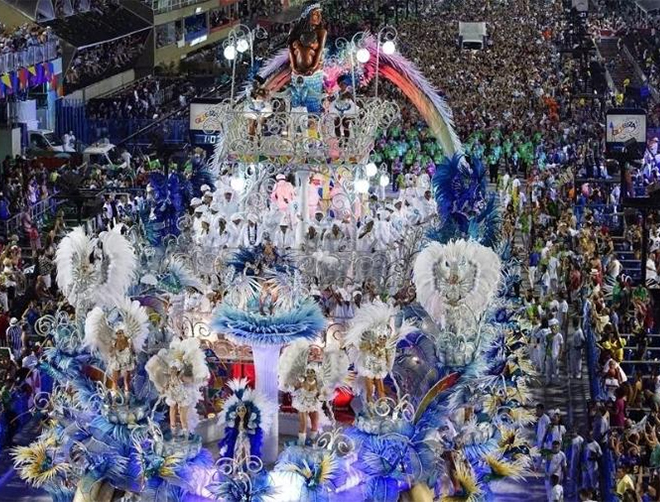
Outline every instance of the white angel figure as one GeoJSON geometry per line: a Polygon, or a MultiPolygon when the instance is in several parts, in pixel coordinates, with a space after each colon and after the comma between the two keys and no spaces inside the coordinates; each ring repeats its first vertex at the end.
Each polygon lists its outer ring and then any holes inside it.
{"type": "Polygon", "coordinates": [[[372,402],[375,390],[378,399],[386,397],[384,381],[393,367],[397,342],[416,329],[414,326],[405,322],[397,329],[395,319],[397,312],[396,308],[380,301],[363,305],[357,310],[350,324],[344,340],[346,346],[352,348],[354,363],[357,374],[365,379],[366,395],[367,402],[372,402]]]}
{"type": "Polygon", "coordinates": [[[114,307],[108,308],[95,307],[88,313],[85,323],[85,337],[83,343],[99,353],[106,366],[106,370],[112,378],[111,389],[117,393],[120,381],[123,380],[123,389],[127,400],[130,392],[131,376],[136,364],[136,355],[142,350],[149,333],[149,319],[146,309],[136,301],[132,301],[128,298],[123,298],[114,302],[114,307]]]}
{"type": "Polygon", "coordinates": [[[448,328],[455,332],[460,331],[459,320],[478,319],[486,309],[496,293],[501,278],[501,262],[499,256],[492,250],[474,241],[458,240],[446,244],[432,243],[422,250],[416,259],[413,271],[413,279],[417,293],[417,299],[432,319],[443,327],[449,324],[448,328]]]}
{"type": "Polygon", "coordinates": [[[279,382],[280,390],[292,393],[292,406],[299,412],[299,425],[298,444],[304,447],[307,436],[307,421],[309,416],[310,426],[310,439],[314,442],[318,436],[320,419],[323,403],[332,399],[336,388],[346,383],[348,375],[349,361],[347,355],[341,350],[323,350],[319,347],[311,345],[308,341],[300,340],[288,345],[282,352],[279,362],[279,382]]]}
{"type": "Polygon", "coordinates": [[[82,227],[76,227],[64,237],[58,246],[55,259],[58,285],[69,303],[77,308],[89,305],[111,305],[112,299],[124,296],[133,281],[137,263],[134,251],[128,240],[118,232],[102,232],[98,238],[92,238],[87,235],[82,227]]]}
{"type": "Polygon", "coordinates": [[[205,355],[196,337],[183,340],[172,340],[168,349],[162,349],[155,355],[150,358],[145,367],[150,379],[154,384],[159,393],[165,397],[165,401],[169,408],[169,418],[171,430],[174,436],[179,423],[181,427],[181,434],[191,433],[197,423],[196,405],[202,398],[201,389],[207,382],[210,376],[205,355]]]}

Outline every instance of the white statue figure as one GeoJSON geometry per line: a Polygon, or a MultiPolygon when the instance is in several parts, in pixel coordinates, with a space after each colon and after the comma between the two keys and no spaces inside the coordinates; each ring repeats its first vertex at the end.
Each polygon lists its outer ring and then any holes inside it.
{"type": "Polygon", "coordinates": [[[159,393],[165,397],[165,401],[169,408],[169,419],[172,432],[175,436],[179,424],[181,434],[186,434],[192,432],[197,423],[196,405],[202,398],[201,389],[207,382],[210,376],[205,355],[196,338],[190,338],[183,340],[172,340],[168,349],[161,349],[158,354],[151,357],[146,365],[146,371],[159,393]]]}
{"type": "Polygon", "coordinates": [[[106,370],[112,379],[111,386],[113,394],[117,393],[121,382],[127,402],[130,392],[131,377],[135,368],[137,355],[142,349],[149,333],[149,319],[146,309],[136,301],[132,301],[128,298],[124,298],[115,302],[114,306],[104,308],[97,306],[88,313],[85,322],[85,334],[84,343],[91,348],[99,353],[106,366],[106,370]]]}
{"type": "Polygon", "coordinates": [[[323,350],[319,347],[311,345],[308,341],[301,340],[288,345],[282,352],[279,363],[279,378],[280,390],[292,393],[292,406],[299,412],[299,425],[298,444],[303,447],[306,443],[308,419],[310,427],[310,440],[315,441],[318,435],[323,403],[332,399],[336,388],[344,384],[348,375],[349,359],[343,351],[331,350],[323,350]]]}
{"type": "Polygon", "coordinates": [[[442,327],[457,332],[478,320],[494,297],[500,282],[501,272],[501,260],[493,250],[474,241],[458,240],[446,244],[432,243],[422,250],[416,260],[413,271],[418,300],[432,319],[442,327]]]}
{"type": "Polygon", "coordinates": [[[395,308],[380,301],[362,305],[357,311],[351,322],[345,338],[345,344],[350,350],[357,374],[364,379],[367,403],[373,402],[375,393],[377,400],[386,397],[384,381],[393,367],[397,342],[416,328],[406,322],[397,330],[395,318],[397,312],[395,308]]]}

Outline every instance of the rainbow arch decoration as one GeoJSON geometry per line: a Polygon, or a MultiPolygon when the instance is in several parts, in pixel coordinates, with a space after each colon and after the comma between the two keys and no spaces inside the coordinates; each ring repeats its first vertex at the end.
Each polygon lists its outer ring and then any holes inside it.
{"type": "MultiPolygon", "coordinates": [[[[379,56],[378,75],[382,78],[390,82],[403,92],[427,123],[430,129],[442,146],[445,154],[450,157],[463,152],[461,141],[455,131],[452,111],[442,94],[428,80],[416,65],[398,52],[388,55],[381,50],[379,56]]],[[[288,48],[282,49],[263,66],[259,73],[266,83],[266,87],[272,92],[280,91],[289,84],[291,77],[288,48]]],[[[338,49],[337,53],[324,59],[324,88],[331,93],[337,85],[338,78],[343,75],[351,75],[350,63],[345,49],[338,49]]],[[[366,64],[356,65],[356,83],[358,87],[366,85],[375,77],[378,46],[376,38],[371,34],[365,34],[360,45],[370,51],[371,57],[366,64]]]]}

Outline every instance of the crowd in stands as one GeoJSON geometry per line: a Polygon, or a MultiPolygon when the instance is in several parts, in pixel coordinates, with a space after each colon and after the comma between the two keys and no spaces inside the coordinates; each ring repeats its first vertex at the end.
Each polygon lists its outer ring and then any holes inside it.
{"type": "Polygon", "coordinates": [[[132,67],[139,56],[143,52],[146,34],[139,33],[108,42],[78,50],[66,74],[65,80],[68,91],[88,85],[101,79],[114,75],[132,67]]]}
{"type": "MultiPolygon", "coordinates": [[[[514,252],[520,259],[522,308],[529,323],[530,354],[548,386],[556,385],[563,364],[570,378],[581,381],[587,375],[583,363],[587,360],[594,391],[587,423],[567,424],[563,413],[537,406],[536,444],[545,456],[537,466],[546,478],[550,502],[556,475],[567,491],[583,500],[603,500],[609,482],[621,500],[654,500],[660,490],[660,376],[656,355],[660,345],[651,287],[640,284],[639,265],[643,252],[639,214],[622,214],[620,185],[613,181],[604,153],[602,122],[606,106],[616,103],[613,93],[593,102],[573,98],[580,78],[576,63],[557,51],[564,43],[560,6],[534,1],[512,0],[505,4],[472,0],[450,0],[400,24],[399,50],[417,62],[434,85],[445,92],[467,155],[484,163],[504,205],[503,234],[514,242],[514,252]],[[456,21],[487,20],[490,42],[486,51],[461,51],[455,44],[456,21]]],[[[31,365],[42,349],[31,343],[34,333],[29,320],[50,310],[55,294],[48,259],[59,230],[56,218],[51,242],[33,243],[37,270],[33,289],[28,279],[20,276],[20,247],[8,242],[0,256],[5,272],[6,301],[0,288],[0,336],[18,358],[5,372],[12,387],[3,396],[34,392],[18,366],[31,365]]],[[[418,115],[405,109],[401,126],[382,133],[375,152],[388,167],[396,190],[410,191],[424,172],[431,175],[443,153],[418,115]]],[[[197,244],[221,247],[230,239],[258,239],[263,219],[254,215],[235,215],[228,183],[218,192],[196,202],[191,210],[197,244]],[[217,242],[209,235],[219,227],[217,242]]],[[[29,201],[52,194],[54,180],[42,169],[15,165],[4,164],[0,213],[15,214],[29,201]]],[[[96,118],[151,117],[163,111],[153,96],[170,84],[150,79],[108,100],[94,102],[90,111],[96,118]]],[[[629,22],[631,12],[596,18],[590,28],[626,30],[632,53],[650,64],[642,66],[653,78],[657,43],[653,19],[629,22]],[[651,36],[639,38],[641,28],[650,30],[651,36]]],[[[363,238],[373,231],[375,239],[362,242],[364,253],[391,245],[380,238],[391,233],[397,213],[415,214],[403,196],[399,207],[385,208],[359,231],[363,238]]],[[[306,243],[348,248],[350,229],[321,215],[306,243]]],[[[85,186],[101,187],[145,184],[149,165],[133,158],[133,177],[116,177],[97,169],[85,177],[85,186]]],[[[106,214],[130,216],[141,201],[128,195],[105,200],[106,214]]],[[[653,230],[649,249],[651,262],[644,264],[648,279],[658,272],[660,232],[653,230]]],[[[269,231],[293,239],[293,222],[274,214],[269,231]]],[[[338,302],[355,303],[352,292],[337,291],[338,302]]],[[[389,98],[401,99],[397,92],[383,87],[389,98]]],[[[356,25],[369,26],[369,20],[358,15],[356,25]]],[[[271,1],[255,4],[267,14],[271,1]]],[[[620,2],[602,4],[614,13],[620,2]]],[[[3,400],[7,408],[19,401],[13,398],[3,400]]],[[[78,66],[95,67],[80,59],[78,66]]],[[[651,166],[647,179],[654,180],[651,166]]]]}
{"type": "Polygon", "coordinates": [[[24,24],[18,27],[9,29],[0,22],[0,74],[15,69],[20,66],[32,64],[53,59],[59,54],[59,41],[50,28],[36,25],[24,24]]]}
{"type": "Polygon", "coordinates": [[[98,98],[90,101],[87,105],[87,115],[90,120],[143,119],[156,119],[185,104],[194,96],[200,94],[200,88],[184,78],[156,77],[150,77],[139,81],[106,98],[98,98]]]}

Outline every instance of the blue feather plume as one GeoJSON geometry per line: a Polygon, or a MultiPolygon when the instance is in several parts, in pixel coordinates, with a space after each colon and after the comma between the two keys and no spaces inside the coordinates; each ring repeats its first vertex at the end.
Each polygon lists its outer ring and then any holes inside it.
{"type": "Polygon", "coordinates": [[[305,300],[288,311],[269,316],[242,310],[225,303],[221,304],[214,314],[211,324],[213,330],[233,338],[237,343],[253,345],[283,345],[299,339],[312,340],[326,327],[326,319],[318,306],[313,300],[305,300]]]}

